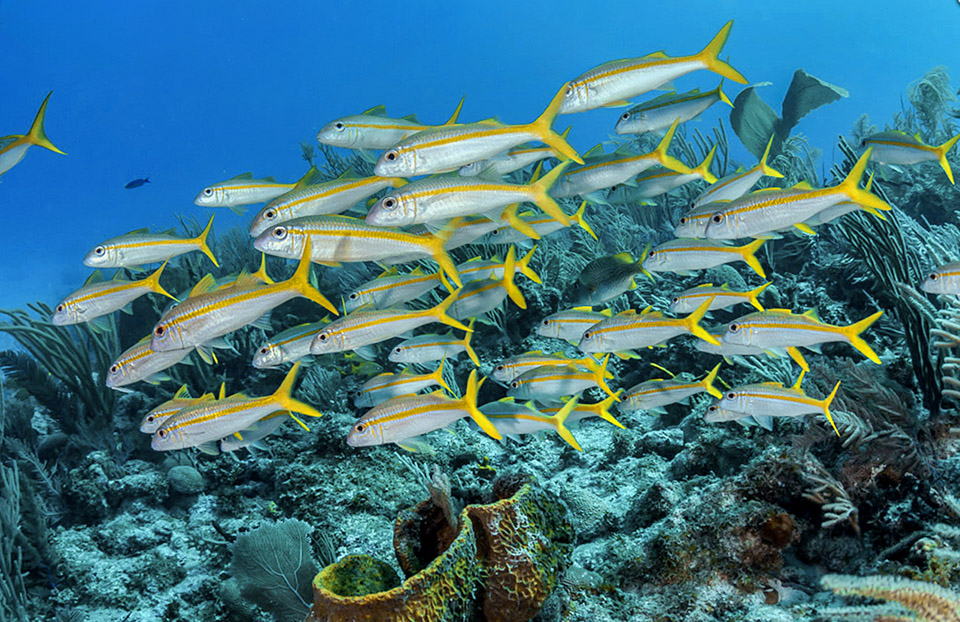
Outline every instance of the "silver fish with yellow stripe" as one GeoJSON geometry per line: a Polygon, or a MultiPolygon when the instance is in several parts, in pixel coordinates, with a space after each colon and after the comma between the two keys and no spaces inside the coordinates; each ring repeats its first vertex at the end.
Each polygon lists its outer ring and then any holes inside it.
{"type": "MultiPolygon", "coordinates": [[[[506,262],[496,256],[491,259],[483,259],[478,256],[457,265],[457,269],[464,283],[480,280],[492,279],[497,280],[502,279],[505,270],[506,262]]],[[[516,269],[532,281],[538,284],[542,284],[540,277],[529,265],[537,246],[534,246],[524,257],[517,261],[515,265],[516,269]]]]}
{"type": "Polygon", "coordinates": [[[770,382],[740,386],[725,391],[717,404],[722,410],[746,413],[746,414],[776,417],[796,417],[811,414],[823,414],[828,420],[838,436],[840,435],[830,413],[829,407],[836,395],[840,385],[839,380],[832,391],[826,398],[819,400],[810,397],[804,393],[800,386],[804,375],[803,371],[794,385],[786,388],[782,383],[770,382]]]}
{"type": "Polygon", "coordinates": [[[921,284],[921,289],[927,293],[951,295],[960,295],[960,262],[951,262],[935,268],[930,272],[921,284]]]}
{"type": "Polygon", "coordinates": [[[558,312],[546,317],[538,323],[536,331],[539,335],[563,340],[574,343],[578,343],[582,335],[588,328],[613,315],[612,310],[606,309],[595,312],[592,307],[584,306],[558,312]]]}
{"type": "Polygon", "coordinates": [[[443,377],[445,359],[441,359],[439,365],[433,372],[425,374],[415,374],[407,370],[403,370],[399,373],[384,373],[376,376],[367,381],[362,385],[354,402],[357,407],[373,407],[397,396],[417,394],[423,389],[432,386],[439,386],[453,394],[454,392],[448,385],[443,377]]]}
{"type": "Polygon", "coordinates": [[[257,349],[252,361],[253,366],[260,369],[271,368],[305,359],[310,356],[310,345],[314,337],[331,322],[328,316],[317,322],[304,323],[281,332],[270,338],[257,349]]]}
{"type": "Polygon", "coordinates": [[[215,396],[211,393],[207,393],[197,398],[190,397],[187,385],[182,385],[171,399],[164,402],[147,413],[142,420],[139,428],[142,433],[153,434],[162,424],[166,419],[187,407],[203,401],[213,400],[215,396]]]}
{"type": "Polygon", "coordinates": [[[692,313],[682,318],[666,318],[660,311],[651,311],[649,307],[639,313],[632,309],[603,320],[583,333],[578,346],[585,353],[619,352],[654,346],[684,334],[691,334],[709,343],[718,343],[699,323],[709,308],[710,300],[706,300],[692,313]]]}
{"type": "MultiPolygon", "coordinates": [[[[773,135],[769,141],[760,161],[755,167],[743,172],[732,173],[718,180],[703,191],[692,203],[691,209],[695,210],[709,203],[721,201],[728,201],[739,198],[745,194],[764,176],[782,178],[783,174],[769,166],[767,161],[773,140],[773,135]]],[[[685,237],[703,237],[701,236],[681,236],[685,237]]]]}
{"type": "Polygon", "coordinates": [[[109,239],[97,245],[87,253],[83,261],[85,266],[97,268],[112,268],[133,267],[166,261],[179,255],[198,250],[208,257],[215,266],[219,265],[207,241],[213,222],[212,215],[204,230],[195,238],[181,238],[174,235],[172,231],[161,233],[152,233],[147,229],[139,229],[117,237],[109,239]]]}
{"type": "Polygon", "coordinates": [[[533,434],[546,430],[555,430],[561,438],[579,452],[582,448],[565,424],[570,415],[578,402],[578,398],[572,396],[555,415],[547,415],[535,409],[530,401],[522,404],[516,402],[511,396],[498,401],[485,404],[479,408],[491,421],[500,433],[506,437],[516,438],[521,435],[533,434]]]}
{"type": "Polygon", "coordinates": [[[26,135],[12,135],[0,137],[0,176],[7,172],[22,160],[30,146],[40,146],[59,154],[65,154],[52,143],[46,135],[44,127],[47,104],[52,94],[52,90],[44,99],[35,117],[30,129],[26,135]]]}
{"type": "Polygon", "coordinates": [[[471,215],[494,213],[498,216],[507,205],[523,202],[532,202],[550,216],[565,226],[570,224],[569,218],[548,192],[569,163],[561,163],[539,180],[525,185],[518,185],[499,180],[480,177],[440,176],[421,179],[389,192],[371,208],[365,219],[368,224],[379,226],[403,226],[471,215]]]}
{"type": "MultiPolygon", "coordinates": [[[[417,133],[436,126],[426,125],[418,121],[414,114],[399,118],[387,117],[385,106],[379,105],[358,115],[352,115],[335,119],[324,126],[317,134],[317,141],[322,144],[340,147],[364,150],[380,150],[389,148],[398,142],[417,133]]],[[[444,125],[454,125],[458,118],[464,101],[462,97],[454,112],[444,125]]]]}
{"type": "Polygon", "coordinates": [[[306,240],[311,240],[311,261],[336,267],[341,262],[389,261],[401,263],[432,257],[458,287],[461,283],[453,262],[443,247],[447,237],[441,236],[412,234],[398,229],[376,227],[366,223],[361,219],[338,215],[324,215],[294,219],[263,232],[254,242],[254,248],[270,255],[288,258],[301,257],[306,240]],[[401,257],[406,261],[397,261],[401,257]]]}
{"type": "MultiPolygon", "coordinates": [[[[562,367],[572,366],[577,367],[582,367],[591,371],[595,371],[600,368],[597,360],[590,356],[577,359],[570,359],[559,352],[550,354],[537,350],[510,357],[498,363],[493,369],[490,376],[494,381],[505,385],[530,370],[545,366],[562,367]]],[[[606,377],[613,378],[612,374],[608,373],[606,377]]]]}
{"type": "Polygon", "coordinates": [[[293,190],[273,200],[258,212],[250,227],[250,237],[256,237],[274,225],[300,217],[342,213],[385,188],[397,188],[407,183],[405,179],[397,178],[370,177],[358,178],[350,177],[349,172],[334,180],[293,190]]]}
{"type": "Polygon", "coordinates": [[[425,294],[433,290],[445,280],[440,271],[427,274],[419,267],[406,274],[399,274],[396,268],[392,267],[376,278],[362,284],[347,295],[344,301],[345,312],[349,313],[366,306],[373,309],[384,309],[399,306],[407,302],[418,299],[425,294]]]}
{"type": "Polygon", "coordinates": [[[672,298],[670,309],[673,313],[689,313],[695,310],[706,299],[712,300],[707,310],[711,311],[723,309],[743,303],[752,304],[758,311],[764,311],[763,307],[758,300],[759,295],[772,284],[768,282],[754,289],[743,292],[734,291],[726,283],[719,287],[713,286],[710,282],[684,291],[672,298]]]}
{"type": "Polygon", "coordinates": [[[467,327],[471,330],[465,333],[462,338],[455,337],[453,333],[420,335],[405,340],[392,348],[388,357],[389,361],[397,363],[420,364],[446,359],[455,360],[458,355],[465,352],[476,367],[480,365],[479,359],[471,344],[475,319],[471,319],[467,327]]]}
{"type": "Polygon", "coordinates": [[[525,299],[514,281],[516,271],[515,250],[512,246],[507,254],[501,279],[492,279],[476,280],[468,283],[459,290],[459,296],[451,310],[451,316],[459,320],[478,317],[500,306],[508,296],[520,309],[526,309],[525,299]]]}
{"type": "MultiPolygon", "coordinates": [[[[243,206],[267,202],[271,201],[295,188],[302,180],[292,183],[285,183],[277,182],[272,176],[254,180],[252,173],[247,172],[209,186],[199,191],[194,200],[195,205],[206,207],[226,207],[238,214],[242,214],[246,212],[243,206]]],[[[308,173],[310,177],[315,173],[315,169],[311,169],[308,173]]]]}
{"type": "Polygon", "coordinates": [[[565,114],[581,112],[603,107],[629,105],[628,100],[668,84],[677,78],[698,70],[705,69],[742,84],[748,81],[733,67],[718,57],[729,35],[733,22],[729,21],[699,53],[689,56],[669,57],[661,51],[641,57],[612,61],[598,66],[584,73],[570,82],[567,88],[560,113],[565,114]]]}
{"type": "Polygon", "coordinates": [[[166,264],[165,262],[151,275],[138,281],[129,281],[116,278],[105,282],[99,271],[94,272],[84,286],[64,298],[56,307],[51,320],[54,325],[61,326],[88,322],[121,309],[149,292],[160,294],[172,299],[177,300],[160,285],[159,279],[166,264]]]}
{"type": "Polygon", "coordinates": [[[456,399],[445,396],[438,392],[425,395],[411,395],[396,397],[376,406],[363,415],[352,428],[347,438],[347,444],[353,447],[372,446],[393,443],[410,451],[423,451],[424,445],[419,437],[430,432],[445,428],[466,417],[471,417],[483,431],[496,440],[500,440],[502,436],[486,416],[478,409],[477,398],[479,387],[476,369],[470,373],[463,398],[456,399]]]}
{"type": "Polygon", "coordinates": [[[938,161],[951,183],[954,183],[954,177],[946,155],[960,139],[960,133],[938,146],[924,144],[919,132],[914,137],[899,131],[886,131],[866,137],[861,141],[861,147],[867,147],[871,152],[870,159],[880,163],[898,165],[912,165],[929,161],[938,161]]]}
{"type": "MultiPolygon", "coordinates": [[[[548,146],[523,145],[510,149],[505,153],[493,158],[472,163],[461,167],[458,172],[461,176],[470,177],[476,176],[481,174],[502,177],[548,158],[556,158],[560,157],[554,149],[548,146]]],[[[565,139],[569,133],[570,127],[559,136],[565,139]]]]}
{"type": "Polygon", "coordinates": [[[880,359],[860,335],[883,315],[883,311],[879,311],[864,319],[847,326],[837,326],[825,323],[820,320],[814,309],[801,314],[795,314],[787,309],[769,309],[762,312],[752,313],[737,319],[727,325],[722,337],[723,344],[758,347],[768,351],[783,347],[806,372],[809,368],[797,347],[814,347],[822,343],[835,342],[848,343],[876,364],[881,364],[880,359]]]}
{"type": "Polygon", "coordinates": [[[215,282],[212,277],[202,280],[188,298],[165,313],[154,327],[151,347],[157,352],[197,346],[252,323],[281,304],[296,297],[304,297],[336,314],[336,309],[310,282],[311,266],[308,241],[296,270],[289,280],[267,285],[248,275],[242,276],[232,287],[210,291],[215,282]]]}
{"type": "MultiPolygon", "coordinates": [[[[529,211],[518,215],[516,219],[509,221],[509,225],[502,225],[489,232],[489,236],[480,243],[488,245],[514,244],[548,236],[565,228],[563,224],[547,216],[529,211]]],[[[597,236],[585,218],[586,201],[583,201],[576,212],[569,217],[572,224],[576,224],[596,241],[597,236]]]]}
{"type": "Polygon", "coordinates": [[[716,332],[711,329],[710,333],[719,343],[719,345],[702,340],[695,341],[694,346],[697,350],[709,354],[724,356],[725,363],[732,364],[738,357],[751,356],[757,356],[768,354],[777,358],[778,354],[770,350],[752,346],[745,346],[727,343],[722,340],[722,332],[716,332]]]}
{"type": "Polygon", "coordinates": [[[858,186],[871,152],[869,148],[858,161],[846,178],[836,186],[820,189],[807,189],[810,185],[800,185],[789,189],[758,192],[733,200],[720,208],[712,216],[705,232],[707,239],[725,240],[765,236],[770,233],[794,227],[809,234],[814,231],[803,223],[829,207],[848,200],[858,204],[864,209],[881,218],[880,212],[892,209],[885,201],[858,186]]]}
{"type": "Polygon", "coordinates": [[[221,399],[203,402],[187,407],[164,421],[154,434],[150,447],[157,451],[170,451],[195,447],[211,448],[208,444],[235,434],[242,440],[242,431],[250,427],[263,418],[277,411],[287,411],[305,429],[310,430],[291,413],[320,418],[321,413],[311,406],[292,397],[293,386],[301,364],[296,362],[274,394],[261,397],[247,397],[241,393],[221,399]]]}
{"type": "Polygon", "coordinates": [[[107,370],[105,382],[107,387],[123,391],[128,390],[121,388],[136,382],[143,381],[156,384],[169,378],[161,372],[178,363],[188,356],[192,348],[181,349],[158,352],[151,349],[151,334],[144,338],[120,354],[107,370]]]}
{"type": "Polygon", "coordinates": [[[669,241],[650,250],[641,259],[644,270],[648,272],[670,272],[682,274],[692,274],[693,272],[743,260],[760,278],[766,278],[765,273],[755,254],[766,240],[760,239],[739,247],[712,240],[698,239],[685,239],[681,238],[669,241]]]}
{"type": "Polygon", "coordinates": [[[608,395],[615,396],[615,394],[606,383],[607,367],[609,356],[608,354],[594,371],[572,366],[540,366],[529,370],[512,380],[508,386],[507,396],[519,399],[534,400],[540,402],[560,401],[560,397],[578,395],[590,388],[598,387],[608,395]]]}
{"type": "Polygon", "coordinates": [[[717,88],[706,92],[700,92],[699,87],[684,93],[669,93],[637,105],[622,114],[616,124],[614,130],[618,135],[643,133],[666,129],[677,119],[682,123],[693,120],[715,103],[722,101],[733,108],[732,103],[722,89],[723,81],[722,78],[717,88]]]}
{"type": "Polygon", "coordinates": [[[686,402],[693,396],[705,391],[718,399],[722,397],[722,393],[714,387],[713,383],[721,366],[717,364],[704,378],[694,381],[677,378],[649,380],[638,384],[624,391],[618,406],[621,413],[628,413],[642,411],[647,411],[655,413],[664,413],[667,405],[686,402]]]}
{"type": "Polygon", "coordinates": [[[686,174],[662,168],[652,169],[640,174],[633,182],[637,185],[631,189],[630,196],[637,199],[650,198],[656,197],[670,192],[696,180],[702,180],[710,184],[716,183],[717,178],[708,170],[718,147],[715,145],[701,163],[686,174]]]}
{"type": "MultiPolygon", "coordinates": [[[[625,429],[625,426],[616,419],[610,412],[610,408],[619,400],[624,390],[620,389],[613,395],[608,397],[600,402],[594,403],[587,403],[577,402],[567,419],[567,425],[572,426],[584,419],[596,417],[601,419],[619,428],[625,429]]],[[[545,405],[539,408],[539,411],[547,415],[555,416],[563,406],[545,405]]]]}
{"type": "Polygon", "coordinates": [[[395,309],[372,310],[360,309],[344,317],[333,321],[317,334],[311,343],[310,354],[317,355],[353,350],[394,338],[417,328],[431,323],[438,322],[468,332],[472,330],[447,313],[460,294],[459,289],[431,309],[419,310],[395,309]]]}
{"type": "Polygon", "coordinates": [[[552,148],[564,159],[582,163],[582,159],[566,140],[550,128],[553,123],[567,88],[565,84],[539,117],[530,124],[518,125],[507,125],[491,120],[468,124],[430,128],[401,140],[382,154],[373,169],[376,175],[388,177],[407,177],[454,171],[467,164],[495,157],[502,153],[527,142],[536,141],[542,142],[552,148]]]}

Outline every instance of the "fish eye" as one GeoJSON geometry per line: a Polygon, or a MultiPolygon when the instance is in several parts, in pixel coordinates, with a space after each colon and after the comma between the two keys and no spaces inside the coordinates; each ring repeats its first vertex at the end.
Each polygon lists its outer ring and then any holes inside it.
{"type": "Polygon", "coordinates": [[[161,438],[165,438],[167,434],[166,430],[162,428],[161,428],[157,430],[157,435],[161,438]]]}
{"type": "Polygon", "coordinates": [[[286,227],[278,226],[273,231],[273,236],[275,239],[282,240],[287,236],[287,231],[286,227]]]}
{"type": "Polygon", "coordinates": [[[628,113],[624,113],[621,117],[622,120],[627,120],[630,118],[630,114],[628,113]]]}
{"type": "Polygon", "coordinates": [[[402,352],[402,348],[398,346],[398,347],[395,348],[394,353],[399,354],[402,352]]]}
{"type": "Polygon", "coordinates": [[[259,352],[264,355],[268,353],[268,348],[265,346],[260,348],[259,352]]]}
{"type": "Polygon", "coordinates": [[[731,332],[735,332],[739,331],[740,327],[738,323],[733,323],[728,326],[728,330],[731,332]]]}
{"type": "Polygon", "coordinates": [[[351,300],[355,300],[358,298],[358,294],[356,293],[352,293],[347,297],[351,300]]]}
{"type": "Polygon", "coordinates": [[[357,424],[355,427],[356,432],[361,433],[365,430],[366,426],[363,424],[357,424]]]}
{"type": "Polygon", "coordinates": [[[657,250],[652,250],[648,253],[647,257],[650,258],[654,257],[658,252],[657,250]]]}
{"type": "Polygon", "coordinates": [[[161,336],[165,333],[165,329],[161,324],[154,329],[154,334],[157,336],[161,336]]]}
{"type": "Polygon", "coordinates": [[[150,423],[151,423],[155,420],[155,416],[153,415],[149,415],[146,417],[146,421],[150,423]]]}
{"type": "Polygon", "coordinates": [[[94,249],[94,253],[99,256],[101,256],[105,253],[105,249],[103,246],[99,246],[94,249]]]}
{"type": "Polygon", "coordinates": [[[567,86],[566,95],[568,95],[568,96],[572,94],[574,90],[572,85],[569,85],[567,86]]]}
{"type": "Polygon", "coordinates": [[[939,277],[940,276],[936,273],[932,273],[929,275],[929,279],[934,281],[938,279],[939,277]]]}
{"type": "Polygon", "coordinates": [[[736,398],[736,394],[734,392],[731,392],[727,393],[727,398],[730,399],[734,399],[736,398]]]}
{"type": "Polygon", "coordinates": [[[515,389],[520,387],[520,382],[518,381],[513,381],[510,386],[515,389]]]}
{"type": "Polygon", "coordinates": [[[589,332],[585,332],[582,336],[583,339],[590,339],[592,335],[593,334],[589,332]]]}
{"type": "Polygon", "coordinates": [[[386,209],[390,210],[394,209],[397,205],[397,201],[391,197],[386,197],[382,202],[382,206],[386,209]]]}
{"type": "Polygon", "coordinates": [[[497,367],[496,365],[495,371],[502,371],[506,368],[502,365],[498,365],[497,367]]]}
{"type": "Polygon", "coordinates": [[[719,223],[723,221],[724,217],[725,216],[721,213],[717,213],[712,216],[711,220],[715,223],[719,223]]]}
{"type": "Polygon", "coordinates": [[[548,326],[550,323],[550,321],[546,319],[542,322],[543,326],[548,326]]]}
{"type": "Polygon", "coordinates": [[[392,150],[387,152],[386,152],[384,156],[386,160],[391,161],[391,162],[397,159],[398,155],[397,151],[392,150]]]}
{"type": "Polygon", "coordinates": [[[63,304],[59,304],[58,306],[57,304],[56,311],[59,312],[63,312],[65,308],[63,304]]]}
{"type": "Polygon", "coordinates": [[[213,189],[211,188],[206,188],[203,190],[203,194],[206,196],[211,196],[213,193],[213,189]]]}
{"type": "Polygon", "coordinates": [[[687,222],[687,218],[684,216],[679,219],[679,223],[681,224],[685,224],[687,222]]]}
{"type": "Polygon", "coordinates": [[[677,303],[680,299],[679,296],[675,296],[677,297],[673,297],[672,301],[673,303],[677,303]]]}
{"type": "Polygon", "coordinates": [[[318,340],[321,342],[325,342],[327,339],[328,335],[325,333],[320,333],[318,336],[318,340]]]}
{"type": "Polygon", "coordinates": [[[338,130],[340,130],[344,129],[344,124],[340,122],[337,122],[334,127],[338,130]]]}
{"type": "Polygon", "coordinates": [[[712,405],[707,408],[708,412],[714,412],[718,410],[719,408],[719,407],[715,405],[712,405]]]}
{"type": "Polygon", "coordinates": [[[114,364],[109,368],[109,372],[112,374],[116,374],[119,370],[119,366],[115,364],[114,364]]]}
{"type": "Polygon", "coordinates": [[[276,217],[276,213],[274,209],[269,209],[264,212],[264,217],[268,219],[272,219],[276,217]]]}

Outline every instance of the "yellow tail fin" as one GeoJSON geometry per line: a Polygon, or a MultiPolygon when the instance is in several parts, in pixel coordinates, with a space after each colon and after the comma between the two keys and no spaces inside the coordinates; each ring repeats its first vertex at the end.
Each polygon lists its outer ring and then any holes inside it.
{"type": "Polygon", "coordinates": [[[480,363],[479,359],[471,344],[475,322],[476,322],[476,318],[471,318],[468,327],[471,331],[464,334],[463,344],[468,355],[468,356],[475,366],[479,367],[480,363]]]}
{"type": "Polygon", "coordinates": [[[550,189],[570,163],[569,159],[556,166],[540,179],[530,185],[529,188],[533,195],[531,202],[535,203],[542,211],[565,226],[569,226],[572,223],[569,217],[549,194],[550,189]]]}
{"type": "Polygon", "coordinates": [[[43,147],[56,153],[67,155],[51,143],[45,132],[44,126],[46,110],[49,99],[52,94],[52,90],[44,99],[36,115],[32,125],[24,139],[31,144],[43,147]]]}
{"type": "Polygon", "coordinates": [[[518,216],[517,212],[520,205],[518,202],[507,206],[501,214],[501,220],[508,222],[513,229],[532,239],[539,240],[541,236],[536,231],[529,223],[518,216]]]}
{"type": "Polygon", "coordinates": [[[716,92],[720,100],[725,103],[731,107],[733,107],[733,104],[726,94],[722,90],[722,86],[725,78],[721,78],[721,80],[716,90],[716,92]]]}
{"type": "Polygon", "coordinates": [[[311,165],[307,172],[297,181],[291,191],[299,190],[309,185],[311,178],[316,174],[317,170],[316,166],[311,165]]]}
{"type": "Polygon", "coordinates": [[[445,360],[445,356],[441,360],[437,369],[428,376],[429,379],[433,380],[449,393],[451,395],[456,395],[448,385],[443,377],[443,373],[445,360]]]}
{"type": "Polygon", "coordinates": [[[680,119],[679,117],[674,120],[667,133],[663,137],[657,147],[651,154],[666,168],[681,174],[690,174],[694,171],[686,166],[679,160],[667,154],[668,149],[679,125],[680,119]]]}
{"type": "Polygon", "coordinates": [[[830,395],[821,402],[825,416],[828,420],[835,431],[838,437],[841,436],[832,418],[829,408],[837,393],[841,383],[838,381],[830,395]]]}
{"type": "Polygon", "coordinates": [[[714,387],[713,383],[716,378],[722,363],[718,363],[701,382],[704,390],[717,399],[721,399],[723,395],[719,390],[714,387]]]}
{"type": "MultiPolygon", "coordinates": [[[[438,264],[440,268],[458,288],[462,287],[462,281],[454,263],[444,247],[445,243],[452,236],[454,228],[452,226],[438,231],[435,235],[427,239],[427,246],[433,258],[438,264]]],[[[459,219],[456,219],[452,222],[456,223],[459,219]]]]}
{"type": "Polygon", "coordinates": [[[727,22],[714,38],[708,44],[700,53],[696,55],[697,59],[704,63],[706,69],[739,83],[744,84],[748,83],[747,79],[729,64],[719,59],[719,55],[728,37],[733,21],[727,22]]]}
{"type": "Polygon", "coordinates": [[[164,261],[163,263],[155,272],[145,279],[146,283],[145,284],[154,292],[168,297],[178,302],[180,302],[177,298],[168,293],[159,283],[159,278],[168,262],[169,261],[164,261]]]}
{"type": "Polygon", "coordinates": [[[443,124],[444,126],[455,125],[459,117],[465,98],[463,95],[456,108],[450,118],[443,124]]]}
{"type": "Polygon", "coordinates": [[[569,444],[578,451],[582,451],[581,447],[573,435],[565,425],[565,421],[578,404],[578,398],[575,396],[569,399],[565,404],[554,416],[550,418],[550,422],[554,427],[558,434],[569,444]]]}
{"type": "Polygon", "coordinates": [[[851,345],[869,359],[877,364],[881,364],[881,361],[877,355],[872,349],[859,335],[872,325],[878,319],[885,313],[881,310],[860,321],[842,328],[842,333],[851,345]]]}
{"type": "Polygon", "coordinates": [[[292,391],[301,363],[297,362],[292,367],[281,384],[272,396],[279,406],[279,409],[287,410],[312,417],[319,417],[323,415],[313,407],[292,397],[292,391]]]}
{"type": "Polygon", "coordinates": [[[697,174],[709,184],[716,183],[717,179],[714,175],[710,173],[709,169],[717,150],[718,145],[716,143],[701,163],[691,172],[697,174]]]}
{"type": "Polygon", "coordinates": [[[542,284],[542,280],[539,276],[533,269],[529,267],[529,263],[533,255],[537,248],[535,245],[522,259],[518,261],[516,265],[517,269],[528,278],[538,284],[542,284]]]}
{"type": "Polygon", "coordinates": [[[783,178],[783,174],[769,166],[767,162],[775,135],[771,135],[762,157],[759,163],[759,166],[763,175],[779,178],[783,178]]]}
{"type": "Polygon", "coordinates": [[[682,319],[683,322],[689,332],[695,336],[716,346],[720,346],[720,342],[711,334],[700,326],[700,322],[709,310],[710,305],[713,301],[712,297],[707,299],[699,305],[697,309],[682,319]]]}
{"type": "Polygon", "coordinates": [[[749,300],[751,304],[759,311],[765,311],[764,307],[760,303],[758,299],[759,295],[768,287],[773,283],[768,282],[748,292],[749,300]]]}
{"type": "Polygon", "coordinates": [[[501,285],[506,291],[511,300],[521,309],[527,309],[525,300],[522,294],[515,284],[514,279],[516,272],[516,268],[515,247],[511,246],[504,264],[504,270],[501,285]]]}
{"type": "Polygon", "coordinates": [[[212,261],[217,268],[219,265],[209,245],[208,240],[209,235],[212,229],[212,224],[215,216],[211,216],[205,228],[193,241],[198,244],[198,249],[212,261]]]}
{"type": "Polygon", "coordinates": [[[743,259],[751,269],[752,269],[762,278],[766,278],[765,272],[755,254],[764,243],[766,241],[762,239],[758,239],[743,246],[737,248],[743,259]]]}
{"type": "Polygon", "coordinates": [[[502,436],[489,419],[479,410],[477,402],[479,389],[479,384],[477,380],[477,370],[472,370],[469,376],[464,397],[462,398],[461,402],[475,423],[486,433],[491,437],[497,440],[502,440],[502,436]]]}
{"type": "Polygon", "coordinates": [[[598,240],[597,236],[585,218],[585,210],[587,205],[587,201],[583,201],[575,214],[571,217],[571,221],[577,224],[595,240],[598,240]]]}
{"type": "Polygon", "coordinates": [[[791,347],[793,346],[785,348],[788,354],[801,368],[805,372],[809,371],[809,366],[802,354],[797,347],[791,347]]]}
{"type": "Polygon", "coordinates": [[[609,409],[615,402],[619,401],[619,397],[622,393],[624,389],[619,389],[614,395],[607,398],[601,402],[594,405],[597,416],[606,421],[624,430],[625,426],[621,423],[610,413],[609,409]]]}
{"type": "Polygon", "coordinates": [[[266,257],[265,253],[261,253],[261,262],[260,266],[256,272],[255,272],[250,275],[265,284],[268,285],[274,284],[274,281],[269,276],[266,270],[266,257]]]}
{"type": "Polygon", "coordinates": [[[941,166],[947,175],[952,184],[954,183],[954,177],[949,163],[946,157],[947,154],[951,149],[960,139],[960,134],[958,134],[941,145],[934,148],[934,150],[941,166]]]}
{"type": "Polygon", "coordinates": [[[610,354],[607,354],[604,358],[600,366],[593,372],[595,381],[600,388],[609,396],[619,403],[620,400],[617,393],[613,392],[607,384],[605,379],[607,374],[607,365],[610,358],[610,354]]]}
{"type": "Polygon", "coordinates": [[[869,158],[872,151],[872,147],[866,150],[845,179],[834,188],[838,191],[843,194],[852,201],[860,205],[865,209],[870,208],[883,211],[890,211],[892,207],[875,195],[870,192],[860,188],[859,184],[865,170],[869,158]]]}
{"type": "Polygon", "coordinates": [[[472,328],[468,327],[446,313],[457,299],[461,291],[459,288],[434,307],[426,310],[422,312],[423,315],[435,318],[438,321],[454,328],[468,332],[472,332],[472,328]]]}
{"type": "Polygon", "coordinates": [[[532,123],[527,126],[530,132],[536,135],[540,141],[554,149],[562,159],[571,160],[579,164],[584,164],[580,156],[565,139],[552,130],[551,126],[561,106],[569,85],[563,84],[542,114],[532,123]]]}
{"type": "Polygon", "coordinates": [[[297,269],[288,281],[284,282],[285,286],[299,293],[304,297],[316,303],[330,311],[335,315],[339,315],[336,307],[313,286],[310,281],[312,248],[311,239],[308,235],[305,240],[300,260],[297,269]]]}

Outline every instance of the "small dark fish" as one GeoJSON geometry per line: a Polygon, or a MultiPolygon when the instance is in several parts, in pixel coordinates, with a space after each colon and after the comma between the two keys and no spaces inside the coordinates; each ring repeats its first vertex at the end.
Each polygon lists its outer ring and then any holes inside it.
{"type": "Polygon", "coordinates": [[[145,184],[150,182],[149,178],[139,178],[128,182],[125,186],[126,189],[131,189],[139,187],[145,184]]]}

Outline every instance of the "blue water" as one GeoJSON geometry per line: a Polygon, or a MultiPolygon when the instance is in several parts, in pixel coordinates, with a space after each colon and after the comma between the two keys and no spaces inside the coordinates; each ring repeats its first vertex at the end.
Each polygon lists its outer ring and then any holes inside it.
{"type": "MultiPolygon", "coordinates": [[[[33,148],[23,162],[1,178],[0,203],[6,224],[0,273],[0,307],[20,306],[37,299],[52,303],[81,284],[89,272],[80,262],[85,252],[100,240],[144,226],[166,229],[176,224],[175,213],[206,218],[208,210],[192,205],[194,194],[206,184],[246,171],[293,181],[306,169],[297,143],[313,140],[318,129],[332,118],[383,104],[395,116],[416,112],[425,123],[442,122],[465,94],[462,121],[496,116],[513,123],[534,119],[564,81],[603,61],[661,50],[677,55],[698,51],[729,18],[736,21],[724,53],[751,82],[773,82],[761,94],[776,109],[797,67],[848,89],[851,97],[814,112],[797,127],[832,162],[834,141],[864,112],[881,126],[898,109],[907,84],[937,64],[960,68],[960,4],[953,0],[924,0],[911,3],[877,2],[748,3],[744,2],[564,2],[540,3],[492,2],[479,3],[367,2],[348,7],[326,2],[277,3],[133,2],[101,3],[9,0],[0,4],[0,135],[25,132],[46,92],[54,90],[47,114],[47,133],[68,157],[33,148]],[[131,191],[123,187],[128,181],[148,175],[152,183],[131,191]]],[[[559,119],[557,126],[572,123],[571,143],[582,152],[611,134],[618,111],[602,110],[559,119]]],[[[715,87],[715,75],[699,71],[677,83],[679,89],[715,87]]],[[[218,209],[216,227],[221,232],[246,219],[218,209]]],[[[719,108],[712,108],[698,127],[708,132],[719,108]]],[[[734,156],[747,163],[753,160],[738,144],[734,156]]],[[[742,87],[729,84],[730,98],[742,87]]]]}

